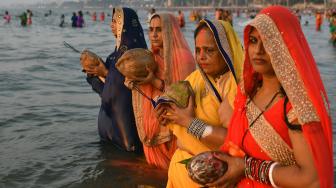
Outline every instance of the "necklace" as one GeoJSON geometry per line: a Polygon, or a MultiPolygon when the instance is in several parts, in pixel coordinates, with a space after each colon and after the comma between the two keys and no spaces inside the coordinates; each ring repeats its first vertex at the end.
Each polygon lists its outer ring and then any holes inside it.
{"type": "MultiPolygon", "coordinates": [[[[280,90],[278,90],[273,96],[266,106],[265,106],[264,110],[262,110],[254,120],[253,120],[245,131],[242,139],[242,146],[244,149],[244,141],[248,131],[261,116],[270,106],[273,102],[277,96],[277,95],[282,94],[282,91],[280,90]]],[[[247,106],[252,100],[251,98],[247,103],[247,106]]]]}

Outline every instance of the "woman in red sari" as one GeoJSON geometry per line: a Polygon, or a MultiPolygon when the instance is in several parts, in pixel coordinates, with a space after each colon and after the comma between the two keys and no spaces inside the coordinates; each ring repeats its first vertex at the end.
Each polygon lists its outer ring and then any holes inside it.
{"type": "Polygon", "coordinates": [[[257,16],[245,29],[244,34],[245,52],[246,58],[244,63],[243,82],[235,100],[234,108],[226,139],[221,149],[229,154],[218,154],[217,158],[228,162],[228,172],[216,182],[208,185],[221,185],[225,187],[231,187],[237,184],[237,187],[315,187],[329,188],[333,187],[333,153],[331,120],[327,95],[320,77],[316,64],[303,33],[298,20],[288,9],[280,6],[273,6],[263,9],[257,16]],[[245,152],[246,156],[241,158],[230,155],[230,148],[233,145],[237,146],[245,152]]]}
{"type": "MultiPolygon", "coordinates": [[[[195,62],[192,54],[174,15],[167,13],[162,13],[160,14],[155,14],[150,18],[149,35],[149,39],[151,43],[151,49],[158,68],[155,72],[151,72],[139,85],[140,88],[147,97],[154,98],[162,94],[166,86],[178,81],[183,80],[195,69],[195,62]]],[[[160,125],[156,117],[154,109],[151,102],[138,92],[132,89],[132,100],[136,123],[137,128],[140,139],[143,144],[143,148],[146,159],[149,164],[162,169],[168,169],[170,160],[176,149],[176,140],[168,127],[160,125]]]]}

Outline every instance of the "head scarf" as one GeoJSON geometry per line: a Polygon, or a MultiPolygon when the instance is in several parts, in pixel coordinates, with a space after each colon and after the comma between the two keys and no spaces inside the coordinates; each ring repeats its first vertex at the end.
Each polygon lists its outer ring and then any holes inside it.
{"type": "MultiPolygon", "coordinates": [[[[236,93],[236,88],[238,84],[241,80],[244,55],[243,48],[239,39],[239,38],[230,23],[223,21],[218,20],[210,21],[206,19],[202,19],[199,24],[195,31],[194,38],[196,39],[197,30],[204,24],[209,28],[212,33],[215,40],[217,46],[225,62],[229,68],[230,72],[230,79],[228,79],[228,83],[225,84],[226,87],[220,86],[216,88],[224,88],[218,92],[220,93],[220,96],[228,96],[231,106],[233,106],[233,101],[235,97],[236,93]],[[233,91],[235,92],[225,93],[228,91],[233,91]]],[[[214,82],[213,78],[209,77],[210,81],[214,82]]],[[[211,87],[207,81],[207,87],[211,87]]],[[[219,82],[217,85],[223,83],[219,82]]],[[[197,68],[200,69],[200,67],[197,68]]]]}
{"type": "Polygon", "coordinates": [[[117,30],[116,43],[116,58],[118,59],[123,53],[129,49],[138,48],[147,48],[146,42],[144,37],[144,33],[138,17],[136,13],[133,9],[123,7],[125,8],[114,8],[112,18],[115,14],[116,18],[116,26],[117,30]]]}
{"type": "MultiPolygon", "coordinates": [[[[166,86],[180,80],[184,80],[195,68],[195,63],[192,54],[186,41],[181,31],[177,21],[174,15],[164,13],[162,14],[154,14],[151,18],[158,16],[161,22],[161,29],[163,44],[163,57],[160,57],[159,53],[156,49],[152,49],[158,68],[156,72],[156,76],[164,81],[166,86]]],[[[175,141],[172,141],[172,135],[167,127],[160,126],[155,116],[151,102],[146,99],[137,92],[133,91],[133,106],[136,118],[138,132],[141,140],[144,144],[144,151],[146,156],[147,162],[156,166],[163,168],[168,168],[170,159],[175,150],[175,141]],[[164,145],[169,142],[170,146],[164,145]]],[[[151,84],[141,85],[141,88],[147,96],[154,98],[161,94],[157,89],[153,88],[151,84]]]]}
{"type": "MultiPolygon", "coordinates": [[[[318,172],[321,187],[333,187],[333,162],[332,157],[333,151],[331,121],[329,110],[329,102],[317,66],[304,35],[297,17],[289,9],[279,6],[272,6],[262,10],[252,22],[245,28],[244,37],[245,48],[248,49],[249,41],[249,34],[253,26],[259,33],[263,42],[264,47],[271,59],[271,63],[277,77],[286,93],[288,98],[291,103],[301,125],[316,122],[321,122],[320,126],[323,134],[318,134],[310,129],[309,125],[303,127],[303,133],[314,157],[315,166],[318,172]],[[325,146],[321,148],[321,143],[325,146]]],[[[254,71],[249,59],[248,52],[246,49],[245,54],[244,70],[243,74],[244,78],[243,91],[246,95],[250,95],[255,88],[257,81],[261,79],[260,75],[254,71]]]]}

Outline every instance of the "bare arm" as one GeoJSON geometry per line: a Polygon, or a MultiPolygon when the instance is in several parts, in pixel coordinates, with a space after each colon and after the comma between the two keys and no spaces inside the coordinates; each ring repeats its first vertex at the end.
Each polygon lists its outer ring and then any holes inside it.
{"type": "MultiPolygon", "coordinates": [[[[317,171],[314,165],[314,160],[309,146],[306,141],[302,132],[295,131],[289,130],[289,135],[292,143],[294,154],[297,164],[292,166],[282,167],[276,167],[273,172],[273,178],[276,185],[280,187],[293,187],[291,188],[299,187],[297,188],[304,187],[319,187],[319,183],[317,171]]],[[[307,126],[315,126],[313,125],[304,125],[307,126]]]]}

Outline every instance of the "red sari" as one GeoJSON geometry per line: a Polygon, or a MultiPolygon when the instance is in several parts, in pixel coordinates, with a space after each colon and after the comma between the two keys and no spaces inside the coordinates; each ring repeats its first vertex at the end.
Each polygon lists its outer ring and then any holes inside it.
{"type": "MultiPolygon", "coordinates": [[[[152,47],[153,54],[158,67],[155,73],[157,77],[164,81],[165,85],[169,85],[175,82],[185,79],[195,68],[195,64],[194,59],[187,43],[179,27],[177,20],[174,15],[162,13],[163,14],[154,14],[152,18],[159,15],[161,22],[163,45],[163,57],[160,56],[158,50],[152,47]]],[[[151,102],[134,90],[132,92],[133,108],[139,136],[142,142],[145,156],[148,163],[159,168],[168,169],[170,160],[176,149],[176,140],[170,131],[168,127],[160,125],[155,115],[154,109],[151,102]]],[[[162,92],[157,88],[154,87],[150,84],[145,84],[140,87],[146,95],[152,98],[159,96],[162,92]]]]}
{"type": "MultiPolygon", "coordinates": [[[[325,188],[333,187],[333,152],[331,124],[331,119],[328,111],[329,107],[328,99],[315,62],[296,16],[291,13],[288,9],[280,6],[274,6],[262,10],[252,22],[245,28],[244,37],[245,49],[248,49],[249,34],[252,26],[259,31],[265,49],[271,58],[271,63],[276,75],[287,95],[289,102],[286,108],[286,112],[288,119],[295,118],[302,124],[303,134],[307,143],[310,147],[314,160],[314,165],[318,172],[320,187],[325,188]]],[[[260,159],[276,161],[283,165],[291,165],[295,163],[291,142],[288,133],[288,129],[284,120],[284,99],[280,100],[269,109],[254,123],[252,127],[247,128],[260,112],[252,102],[248,102],[257,82],[262,78],[254,71],[249,59],[247,50],[245,50],[245,57],[243,77],[243,82],[235,100],[234,112],[228,130],[228,136],[221,150],[228,151],[228,143],[232,142],[244,150],[247,155],[260,159]]],[[[238,187],[271,187],[246,178],[239,182],[238,187]]]]}

